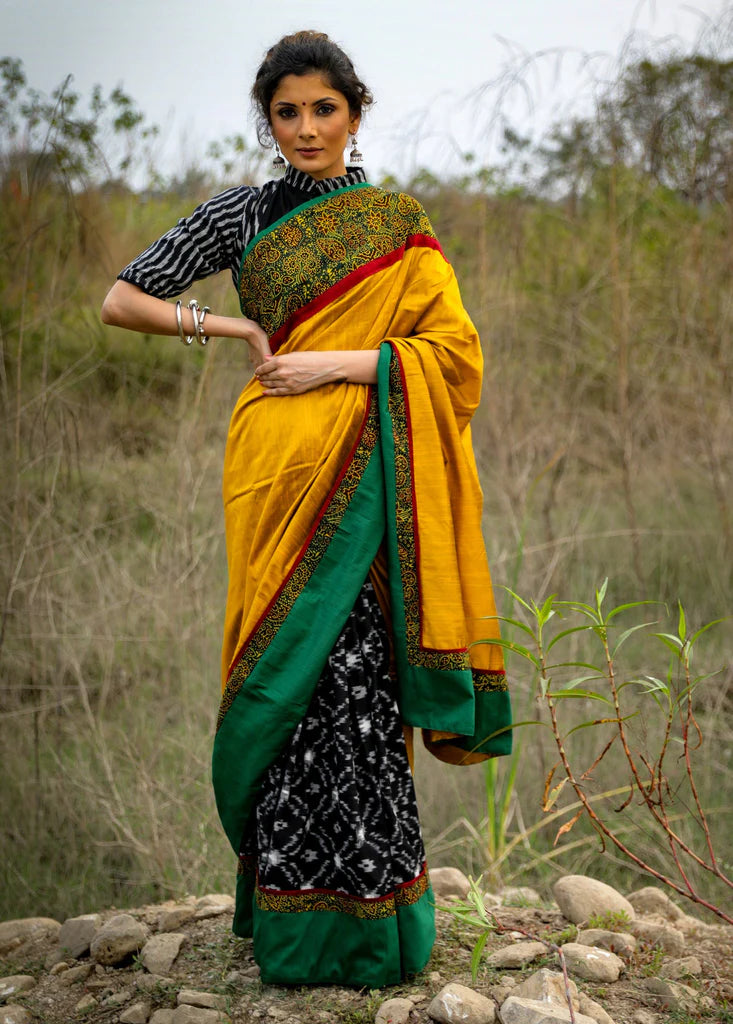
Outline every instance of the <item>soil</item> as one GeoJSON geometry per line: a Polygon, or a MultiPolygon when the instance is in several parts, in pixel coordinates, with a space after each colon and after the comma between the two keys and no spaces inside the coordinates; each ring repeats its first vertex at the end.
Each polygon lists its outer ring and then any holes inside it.
{"type": "MultiPolygon", "coordinates": [[[[37,986],[12,1001],[27,1008],[41,1024],[66,1024],[78,1020],[100,1024],[118,1024],[121,1015],[133,1002],[146,1001],[152,1010],[176,1007],[179,989],[194,989],[224,996],[224,1011],[234,1024],[262,1021],[290,1024],[373,1024],[378,1007],[385,999],[406,996],[415,1002],[414,1024],[427,1024],[429,1000],[448,982],[458,982],[500,1001],[508,974],[518,982],[542,966],[558,970],[558,958],[552,953],[520,970],[491,970],[482,962],[475,983],[471,976],[471,955],[479,932],[446,910],[437,910],[438,939],[430,962],[425,970],[402,985],[371,992],[322,986],[295,988],[264,986],[258,980],[250,941],[232,936],[230,914],[189,922],[177,929],[188,937],[166,980],[149,975],[135,958],[119,967],[93,966],[87,979],[67,987],[48,971],[58,947],[56,940],[34,940],[0,958],[0,977],[28,973],[37,980],[37,986]],[[82,1013],[76,1008],[85,995],[92,995],[98,1003],[82,1013]]],[[[649,1024],[733,1024],[733,929],[721,929],[718,938],[698,939],[686,953],[693,954],[702,962],[702,977],[682,980],[713,1002],[691,1014],[665,1007],[644,986],[645,979],[662,972],[665,958],[658,949],[639,946],[618,982],[601,986],[578,979],[578,987],[603,1007],[616,1024],[637,1024],[644,1009],[649,1024]]],[[[574,930],[555,908],[501,907],[494,912],[503,930],[489,935],[482,961],[490,953],[517,940],[516,929],[553,942],[572,941],[574,930]]],[[[159,906],[126,911],[149,923],[157,920],[159,906]]],[[[86,957],[69,966],[92,962],[86,957]]],[[[104,912],[105,919],[120,910],[104,912]]]]}

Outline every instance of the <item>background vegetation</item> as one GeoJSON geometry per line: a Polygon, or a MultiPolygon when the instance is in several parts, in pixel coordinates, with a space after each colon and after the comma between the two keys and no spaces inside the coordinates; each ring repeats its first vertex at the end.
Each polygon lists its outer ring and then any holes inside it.
{"type": "MultiPolygon", "coordinates": [[[[219,474],[229,411],[249,373],[246,355],[232,342],[212,342],[204,355],[168,340],[102,328],[97,313],[106,290],[127,259],[224,183],[261,177],[261,162],[244,138],[231,138],[212,148],[205,163],[164,182],[155,166],[155,129],[122,91],[77,97],[66,82],[49,98],[29,88],[18,61],[0,62],[0,517],[0,731],[4,771],[0,791],[0,919],[37,913],[59,917],[104,906],[231,887],[233,863],[214,810],[208,764],[218,696],[219,633],[226,591],[219,474]],[[142,173],[150,187],[131,190],[142,173]]],[[[486,390],[474,433],[486,499],[485,534],[495,582],[527,595],[587,600],[606,575],[613,604],[642,599],[662,602],[643,618],[666,630],[665,607],[681,599],[694,627],[730,612],[732,562],[733,64],[712,53],[669,53],[651,60],[628,54],[590,116],[554,127],[538,148],[507,126],[502,164],[480,168],[467,156],[463,176],[442,181],[423,170],[402,186],[422,199],[456,271],[486,349],[486,390]]],[[[517,730],[518,757],[466,772],[419,759],[418,782],[430,857],[489,874],[493,885],[519,880],[544,885],[560,870],[595,871],[626,888],[642,884],[580,824],[555,847],[542,808],[544,784],[555,757],[543,729],[517,730]]],[[[702,742],[694,754],[701,798],[724,865],[731,862],[733,654],[730,625],[723,623],[698,641],[698,671],[714,672],[695,692],[702,742]]],[[[667,673],[665,651],[635,636],[625,649],[627,676],[667,673]]],[[[517,718],[543,720],[526,663],[509,661],[517,718]]],[[[232,282],[224,275],[196,287],[194,293],[218,310],[236,311],[232,282]]],[[[657,843],[632,804],[622,812],[625,832],[651,858],[657,843]]],[[[655,743],[657,724],[645,711],[630,725],[640,746],[655,743]]],[[[625,781],[611,754],[596,781],[599,795],[625,781]]],[[[669,773],[683,830],[687,795],[673,775],[669,773]]],[[[577,700],[567,725],[595,715],[587,700],[577,700]]],[[[521,618],[522,607],[498,589],[503,614],[521,618]]],[[[576,733],[580,761],[590,755],[589,729],[576,733]]]]}

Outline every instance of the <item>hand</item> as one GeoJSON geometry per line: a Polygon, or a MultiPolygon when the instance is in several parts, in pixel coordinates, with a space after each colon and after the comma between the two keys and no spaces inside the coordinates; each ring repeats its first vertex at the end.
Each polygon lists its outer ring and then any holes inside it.
{"type": "Polygon", "coordinates": [[[300,394],[317,388],[326,384],[346,380],[346,375],[338,359],[338,354],[324,351],[297,352],[276,356],[266,356],[265,361],[254,370],[263,387],[263,396],[283,396],[300,394]]]}
{"type": "Polygon", "coordinates": [[[245,320],[244,323],[247,331],[246,338],[249,349],[249,357],[253,370],[264,362],[262,361],[271,358],[271,351],[267,335],[263,329],[255,322],[250,320],[245,320]]]}

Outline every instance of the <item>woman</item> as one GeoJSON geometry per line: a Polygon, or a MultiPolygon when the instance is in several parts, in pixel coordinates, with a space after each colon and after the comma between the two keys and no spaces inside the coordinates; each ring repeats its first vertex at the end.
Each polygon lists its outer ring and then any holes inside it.
{"type": "Polygon", "coordinates": [[[380,988],[426,966],[434,938],[433,909],[411,775],[412,726],[421,727],[427,748],[444,761],[466,764],[509,751],[509,701],[500,647],[472,642],[498,633],[481,531],[481,499],[468,424],[479,400],[482,364],[478,337],[460,301],[456,281],[422,209],[412,198],[370,186],[360,168],[345,169],[344,152],[372,98],[347,57],[325,34],[301,32],[284,38],[266,54],[253,87],[261,133],[289,162],[284,180],[229,190],[201,206],[124,269],[103,306],[103,321],[150,333],[245,339],[255,367],[231,418],[224,467],[224,498],[229,574],[223,655],[223,694],[213,758],[214,784],[222,822],[239,860],[234,932],[254,936],[254,950],[265,983],[343,983],[380,988]],[[225,267],[232,268],[244,318],[228,318],[166,302],[196,280],[225,267]]]}

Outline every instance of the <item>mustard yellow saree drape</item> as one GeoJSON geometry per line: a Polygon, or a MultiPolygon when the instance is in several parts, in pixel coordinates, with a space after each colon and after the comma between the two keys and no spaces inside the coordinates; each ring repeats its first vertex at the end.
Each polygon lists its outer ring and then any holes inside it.
{"type": "MultiPolygon", "coordinates": [[[[245,386],[232,416],[225,459],[224,498],[229,574],[223,655],[223,694],[213,757],[214,784],[222,823],[237,855],[266,771],[288,742],[308,708],[324,664],[369,572],[389,620],[401,716],[405,725],[421,728],[428,748],[442,760],[466,764],[510,751],[509,702],[500,647],[476,642],[499,634],[481,530],[481,497],[468,424],[480,398],[482,360],[478,337],[462,305],[455,277],[420,206],[409,197],[361,184],[333,191],[301,206],[255,238],[243,255],[240,291],[242,311],[266,329],[273,351],[380,349],[377,386],[337,384],[287,398],[263,398],[256,379],[245,386]]],[[[303,973],[307,977],[309,949],[333,949],[334,956],[373,942],[393,947],[404,972],[422,967],[432,945],[430,890],[424,875],[369,904],[347,906],[296,891],[278,920],[287,956],[304,956],[303,973]],[[344,912],[336,941],[333,937],[333,913],[344,912]]],[[[260,916],[274,912],[259,893],[250,863],[241,864],[234,931],[250,935],[260,916]]],[[[386,979],[360,967],[359,984],[384,984],[386,979]]]]}

